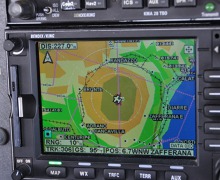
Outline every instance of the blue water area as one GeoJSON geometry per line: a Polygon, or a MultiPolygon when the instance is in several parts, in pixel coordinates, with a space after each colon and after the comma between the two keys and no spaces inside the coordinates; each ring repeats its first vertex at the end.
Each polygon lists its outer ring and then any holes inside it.
{"type": "MultiPolygon", "coordinates": [[[[196,91],[195,82],[196,81],[184,81],[179,87],[175,93],[169,104],[170,105],[184,105],[188,107],[188,110],[172,110],[173,114],[181,114],[185,115],[183,120],[173,119],[171,120],[169,128],[165,135],[162,137],[163,141],[165,141],[169,139],[171,139],[178,136],[179,141],[180,140],[196,140],[196,110],[195,106],[196,100],[192,97],[190,96],[194,96],[196,91]],[[183,126],[182,125],[184,121],[184,120],[186,116],[186,120],[183,126]],[[184,94],[192,95],[188,96],[184,94]]],[[[173,141],[164,142],[163,144],[163,148],[166,149],[170,149],[170,143],[174,142],[176,140],[171,140],[173,141]]],[[[196,157],[196,148],[194,145],[194,153],[196,157]]]]}

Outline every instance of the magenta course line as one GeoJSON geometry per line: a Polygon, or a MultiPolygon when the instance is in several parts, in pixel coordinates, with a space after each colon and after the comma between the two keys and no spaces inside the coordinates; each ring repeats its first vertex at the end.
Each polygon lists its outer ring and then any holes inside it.
{"type": "MultiPolygon", "coordinates": [[[[120,77],[119,72],[120,74],[119,69],[119,65],[117,62],[117,81],[118,95],[120,95],[120,77]]],[[[121,106],[120,108],[121,104],[118,104],[118,126],[120,130],[121,128],[121,106]]],[[[121,147],[121,136],[119,133],[119,147],[121,147]]],[[[119,55],[118,47],[116,49],[117,53],[117,59],[119,55]]],[[[116,45],[118,46],[118,44],[116,45]]]]}
{"type": "Polygon", "coordinates": [[[54,73],[52,85],[53,87],[55,83],[55,80],[57,68],[58,55],[58,51],[56,51],[56,56],[54,68],[54,73]]]}

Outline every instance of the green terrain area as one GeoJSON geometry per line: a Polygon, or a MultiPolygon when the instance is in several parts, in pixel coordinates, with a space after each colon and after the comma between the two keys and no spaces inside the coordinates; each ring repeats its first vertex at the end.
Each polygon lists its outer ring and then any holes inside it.
{"type": "Polygon", "coordinates": [[[134,112],[134,108],[136,96],[136,87],[133,81],[127,77],[123,76],[118,76],[120,77],[114,77],[104,84],[103,88],[108,90],[109,91],[104,91],[102,95],[102,100],[101,109],[108,119],[112,121],[118,121],[119,115],[119,109],[117,105],[113,102],[113,98],[112,95],[116,95],[114,93],[119,91],[115,85],[116,84],[120,81],[120,95],[123,97],[122,106],[120,106],[120,120],[123,121],[128,121],[133,113],[134,112]]]}

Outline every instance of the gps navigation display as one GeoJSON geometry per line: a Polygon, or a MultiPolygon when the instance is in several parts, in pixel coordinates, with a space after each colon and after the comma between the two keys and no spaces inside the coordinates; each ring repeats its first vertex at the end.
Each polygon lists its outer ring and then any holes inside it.
{"type": "Polygon", "coordinates": [[[41,110],[42,114],[41,119],[43,142],[43,153],[50,153],[92,154],[109,155],[142,156],[160,157],[160,156],[196,158],[196,100],[195,96],[196,90],[196,39],[123,39],[121,40],[100,40],[96,41],[90,40],[46,41],[37,42],[38,50],[38,58],[41,92],[41,110]]]}

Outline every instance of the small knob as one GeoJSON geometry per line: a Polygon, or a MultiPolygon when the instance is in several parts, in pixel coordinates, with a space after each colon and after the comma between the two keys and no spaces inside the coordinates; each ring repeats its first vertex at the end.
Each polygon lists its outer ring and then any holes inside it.
{"type": "Polygon", "coordinates": [[[52,8],[50,7],[45,7],[43,10],[45,14],[51,14],[52,12],[52,8]]]}
{"type": "Polygon", "coordinates": [[[5,51],[11,52],[10,51],[20,52],[18,51],[21,51],[24,47],[23,40],[20,38],[12,38],[9,40],[5,40],[4,45],[3,44],[5,51]]]}
{"type": "Polygon", "coordinates": [[[31,167],[29,165],[25,164],[21,164],[18,168],[14,170],[11,176],[13,180],[21,180],[29,175],[30,175],[31,171],[31,167]]]}
{"type": "Polygon", "coordinates": [[[35,4],[30,0],[17,0],[19,1],[12,2],[9,6],[8,11],[10,15],[11,16],[15,18],[26,19],[31,19],[35,17],[35,4]]]}
{"type": "Polygon", "coordinates": [[[0,145],[5,145],[8,141],[8,134],[6,130],[2,128],[0,128],[0,145]]]}

